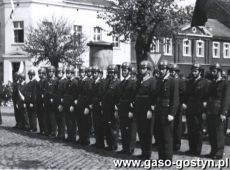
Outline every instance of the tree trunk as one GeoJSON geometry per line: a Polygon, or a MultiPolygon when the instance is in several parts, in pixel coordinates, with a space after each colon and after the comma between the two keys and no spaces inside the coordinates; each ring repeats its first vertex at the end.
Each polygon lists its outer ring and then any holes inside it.
{"type": "Polygon", "coordinates": [[[138,74],[139,72],[139,65],[142,60],[147,60],[148,58],[148,53],[150,50],[150,46],[147,42],[147,38],[145,36],[141,35],[139,35],[136,40],[135,47],[136,56],[137,66],[138,74]]]}

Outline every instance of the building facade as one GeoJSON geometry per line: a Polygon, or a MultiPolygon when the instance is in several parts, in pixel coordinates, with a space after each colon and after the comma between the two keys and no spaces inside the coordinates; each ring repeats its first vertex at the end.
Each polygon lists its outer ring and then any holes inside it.
{"type": "MultiPolygon", "coordinates": [[[[49,20],[53,17],[57,18],[61,17],[67,19],[71,24],[72,22],[73,31],[82,32],[87,38],[87,42],[97,42],[101,41],[115,44],[113,45],[111,64],[120,64],[125,61],[130,61],[131,55],[130,43],[122,43],[119,41],[119,37],[113,36],[108,36],[108,34],[112,29],[106,24],[104,20],[98,18],[98,14],[102,11],[102,7],[106,1],[102,0],[14,0],[14,10],[12,14],[12,6],[10,0],[0,0],[0,80],[5,82],[12,81],[12,74],[17,71],[22,60],[25,67],[25,72],[27,72],[29,68],[33,67],[32,62],[33,59],[28,57],[26,53],[22,50],[26,37],[29,26],[34,26],[45,18],[49,20]]],[[[84,65],[88,66],[90,61],[89,59],[90,49],[88,46],[86,52],[80,57],[84,60],[84,65]]]]}

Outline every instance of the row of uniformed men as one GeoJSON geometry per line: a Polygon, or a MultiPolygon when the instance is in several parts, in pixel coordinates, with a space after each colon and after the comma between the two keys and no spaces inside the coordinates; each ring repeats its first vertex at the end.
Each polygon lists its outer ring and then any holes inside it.
{"type": "Polygon", "coordinates": [[[18,75],[17,81],[14,86],[14,103],[17,126],[26,130],[37,131],[36,116],[37,115],[40,129],[40,133],[55,137],[57,132],[57,139],[65,139],[65,125],[67,128],[67,141],[76,142],[76,125],[78,129],[79,135],[77,143],[83,145],[90,145],[90,139],[89,141],[91,125],[93,125],[95,134],[96,142],[94,146],[98,148],[105,148],[104,139],[106,140],[109,150],[117,150],[118,128],[120,128],[123,148],[119,153],[132,154],[135,148],[136,134],[137,130],[142,152],[140,159],[148,159],[151,157],[152,143],[152,135],[153,133],[158,146],[159,159],[168,160],[172,160],[173,154],[173,150],[179,150],[181,137],[181,108],[186,109],[187,122],[188,128],[189,154],[200,155],[202,144],[202,113],[207,113],[208,130],[210,139],[211,147],[210,157],[214,159],[218,159],[222,158],[224,149],[224,125],[229,104],[229,86],[227,81],[222,79],[222,70],[219,64],[213,65],[210,69],[212,77],[211,81],[204,79],[201,75],[202,69],[199,64],[194,64],[191,69],[191,75],[188,80],[180,79],[178,65],[172,65],[171,68],[166,60],[159,63],[159,73],[157,77],[152,76],[153,67],[149,61],[142,61],[140,64],[140,78],[137,80],[131,76],[132,68],[130,64],[126,62],[122,64],[122,75],[124,79],[121,81],[116,77],[118,70],[117,66],[113,65],[108,66],[108,74],[106,79],[100,78],[101,71],[97,66],[93,67],[91,71],[82,66],[79,70],[80,78],[75,78],[74,73],[74,69],[69,67],[65,70],[66,78],[63,78],[63,69],[58,69],[57,78],[55,75],[55,68],[50,66],[46,78],[46,71],[43,67],[39,71],[39,79],[38,83],[34,78],[35,73],[32,69],[28,73],[30,81],[25,85],[23,84],[24,76],[18,75]]]}

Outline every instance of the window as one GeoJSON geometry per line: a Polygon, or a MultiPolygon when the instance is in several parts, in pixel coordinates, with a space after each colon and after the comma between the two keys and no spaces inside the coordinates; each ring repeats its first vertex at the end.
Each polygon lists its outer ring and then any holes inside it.
{"type": "Polygon", "coordinates": [[[230,58],[230,43],[224,43],[223,46],[223,50],[224,58],[230,58]]]}
{"type": "Polygon", "coordinates": [[[159,40],[154,39],[152,43],[150,48],[150,52],[155,53],[159,53],[160,52],[159,48],[160,50],[159,45],[159,40]]]}
{"type": "Polygon", "coordinates": [[[102,29],[99,27],[94,27],[94,41],[98,41],[102,40],[102,29]]]}
{"type": "Polygon", "coordinates": [[[183,56],[185,56],[190,57],[191,55],[191,40],[185,39],[183,41],[183,56]]]}
{"type": "Polygon", "coordinates": [[[220,58],[220,43],[218,42],[213,42],[213,58],[220,58]]]}
{"type": "Polygon", "coordinates": [[[196,43],[196,56],[199,57],[204,57],[204,41],[200,40],[197,40],[196,43]]]}
{"type": "Polygon", "coordinates": [[[172,39],[168,38],[165,38],[164,41],[164,54],[167,55],[172,55],[172,39]]]}
{"type": "Polygon", "coordinates": [[[82,26],[80,25],[74,25],[74,39],[75,37],[74,44],[76,45],[80,45],[82,36],[82,26]]]}
{"type": "Polygon", "coordinates": [[[17,43],[23,43],[24,41],[24,22],[22,21],[15,21],[13,22],[14,28],[14,42],[17,43]]]}
{"type": "Polygon", "coordinates": [[[120,38],[117,36],[113,36],[113,41],[114,47],[120,47],[120,38]]]}

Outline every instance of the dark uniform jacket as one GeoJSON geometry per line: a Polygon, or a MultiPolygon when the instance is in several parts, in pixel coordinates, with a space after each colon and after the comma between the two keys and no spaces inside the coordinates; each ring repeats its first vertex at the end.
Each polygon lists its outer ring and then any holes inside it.
{"type": "Polygon", "coordinates": [[[115,117],[114,116],[115,106],[118,102],[119,99],[118,86],[120,82],[120,81],[116,79],[117,80],[112,80],[106,79],[108,80],[105,80],[104,90],[104,94],[102,103],[103,111],[103,117],[105,121],[113,121],[115,117]]]}
{"type": "Polygon", "coordinates": [[[207,101],[208,83],[208,81],[207,80],[203,78],[199,78],[198,80],[189,79],[186,84],[186,90],[185,103],[186,103],[188,108],[187,109],[187,114],[199,114],[203,112],[204,111],[203,102],[207,101]]]}
{"type": "Polygon", "coordinates": [[[135,97],[134,102],[135,113],[140,113],[145,112],[146,114],[148,110],[152,110],[151,107],[152,105],[153,107],[156,103],[156,78],[154,77],[149,77],[149,78],[143,81],[137,81],[137,86],[136,93],[135,97]]]}
{"type": "Polygon", "coordinates": [[[40,106],[44,104],[44,98],[46,90],[45,88],[46,88],[47,79],[42,79],[38,81],[37,86],[37,105],[40,106]]]}
{"type": "Polygon", "coordinates": [[[38,83],[36,79],[30,81],[26,84],[25,99],[25,100],[27,104],[31,104],[35,105],[36,104],[37,92],[37,83],[38,83]]]}
{"type": "Polygon", "coordinates": [[[208,107],[207,105],[208,110],[207,114],[214,114],[216,115],[220,114],[228,116],[227,115],[229,107],[230,99],[230,91],[229,84],[227,80],[221,80],[219,81],[214,81],[210,82],[208,93],[208,107]]]}
{"type": "Polygon", "coordinates": [[[179,105],[179,81],[174,79],[173,78],[169,76],[169,77],[162,79],[158,79],[157,84],[157,107],[158,109],[163,108],[168,108],[168,113],[166,113],[166,114],[174,116],[176,114],[178,103],[179,105]]]}
{"type": "Polygon", "coordinates": [[[81,109],[84,108],[89,108],[89,105],[92,104],[92,89],[93,91],[92,87],[93,83],[92,79],[91,79],[87,77],[88,78],[86,78],[82,80],[80,80],[79,87],[79,91],[78,102],[77,107],[81,109]]]}
{"type": "Polygon", "coordinates": [[[25,99],[23,101],[23,98],[20,96],[23,96],[25,98],[25,96],[27,90],[26,83],[24,82],[20,83],[22,84],[18,84],[17,96],[16,103],[17,104],[19,108],[25,108],[24,103],[25,105],[25,99]]]}
{"type": "Polygon", "coordinates": [[[54,95],[54,103],[57,105],[55,106],[63,105],[64,98],[65,88],[66,79],[62,79],[58,80],[56,87],[56,93],[54,95]]]}
{"type": "Polygon", "coordinates": [[[79,83],[77,79],[71,79],[73,80],[66,79],[64,84],[64,88],[63,101],[65,107],[68,107],[76,105],[74,103],[74,99],[75,101],[78,97],[79,91],[79,83]]]}
{"type": "Polygon", "coordinates": [[[101,79],[97,79],[99,80],[93,81],[92,85],[92,89],[91,93],[92,91],[92,97],[91,95],[92,99],[92,103],[93,105],[97,105],[101,102],[102,102],[103,97],[103,93],[104,81],[101,79]]]}
{"type": "Polygon", "coordinates": [[[133,112],[133,108],[131,106],[134,101],[135,96],[136,92],[136,81],[131,79],[131,77],[126,80],[124,79],[119,85],[119,101],[118,106],[117,104],[120,113],[123,112],[127,114],[123,115],[119,115],[126,118],[128,118],[128,112],[133,112]]]}
{"type": "Polygon", "coordinates": [[[56,94],[56,89],[58,82],[58,80],[55,76],[54,78],[48,79],[47,80],[45,88],[45,102],[46,106],[50,107],[54,106],[54,95],[56,94]],[[51,98],[53,101],[53,102],[51,102],[51,98]]]}

